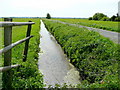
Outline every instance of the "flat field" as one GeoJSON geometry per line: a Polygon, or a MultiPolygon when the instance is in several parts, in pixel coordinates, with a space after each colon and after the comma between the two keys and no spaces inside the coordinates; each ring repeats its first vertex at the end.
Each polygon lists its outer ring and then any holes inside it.
{"type": "Polygon", "coordinates": [[[120,30],[118,28],[118,22],[108,21],[99,21],[84,19],[55,19],[53,20],[58,20],[69,23],[81,25],[91,27],[102,29],[111,31],[120,32],[120,30]]]}

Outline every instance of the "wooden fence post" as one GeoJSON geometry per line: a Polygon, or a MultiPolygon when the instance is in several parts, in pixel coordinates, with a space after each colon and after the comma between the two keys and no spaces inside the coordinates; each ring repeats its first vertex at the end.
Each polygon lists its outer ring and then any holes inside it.
{"type": "MultiPolygon", "coordinates": [[[[28,39],[25,43],[25,45],[23,57],[23,62],[25,62],[27,58],[28,48],[29,44],[29,40],[28,39]]],[[[32,24],[28,25],[28,27],[26,37],[30,36],[32,24]]],[[[28,21],[31,22],[33,21],[28,21]]]]}
{"type": "MultiPolygon", "coordinates": [[[[3,84],[3,88],[12,88],[11,83],[12,85],[12,74],[11,70],[7,70],[9,71],[3,72],[2,78],[3,82],[2,86],[3,84]]],[[[12,42],[12,26],[8,26],[10,27],[4,27],[4,47],[5,47],[11,44],[12,42]]],[[[12,50],[10,50],[4,53],[4,66],[10,66],[11,64],[11,60],[12,50]]],[[[12,19],[10,18],[4,18],[4,21],[11,22],[12,22],[12,19]]]]}

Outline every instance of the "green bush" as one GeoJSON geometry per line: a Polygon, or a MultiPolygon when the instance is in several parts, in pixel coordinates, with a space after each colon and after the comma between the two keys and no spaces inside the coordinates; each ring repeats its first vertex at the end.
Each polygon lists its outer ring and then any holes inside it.
{"type": "Polygon", "coordinates": [[[102,13],[95,13],[93,16],[93,20],[100,20],[104,17],[108,17],[102,13]]]}
{"type": "Polygon", "coordinates": [[[43,76],[38,70],[38,68],[35,62],[31,61],[33,62],[29,62],[30,61],[21,64],[23,65],[19,68],[15,69],[14,70],[14,76],[12,86],[13,84],[13,88],[32,88],[30,89],[35,88],[43,88],[44,84],[43,86],[43,76]]]}
{"type": "Polygon", "coordinates": [[[92,17],[89,17],[88,20],[92,20],[92,17]]]}
{"type": "Polygon", "coordinates": [[[79,84],[78,87],[80,87],[85,88],[83,87],[92,88],[100,88],[98,87],[106,88],[110,87],[111,88],[118,88],[118,83],[117,85],[118,79],[115,77],[118,77],[118,74],[117,69],[118,65],[117,63],[120,57],[118,54],[119,51],[118,48],[119,45],[115,44],[107,38],[106,38],[102,36],[98,33],[93,31],[88,30],[84,28],[79,28],[63,24],[45,20],[44,21],[47,28],[55,37],[58,42],[62,47],[64,51],[70,59],[70,62],[79,70],[81,78],[82,78],[83,82],[80,86],[79,84]],[[88,83],[86,85],[84,82],[84,81],[88,83]],[[109,81],[108,79],[109,77],[109,81]]]}
{"type": "Polygon", "coordinates": [[[109,17],[104,17],[100,20],[105,21],[109,21],[109,17]]]}
{"type": "Polygon", "coordinates": [[[118,17],[117,18],[116,16],[115,21],[120,21],[118,17]]]}
{"type": "Polygon", "coordinates": [[[109,19],[112,21],[116,21],[114,20],[118,17],[114,15],[109,19]]]}

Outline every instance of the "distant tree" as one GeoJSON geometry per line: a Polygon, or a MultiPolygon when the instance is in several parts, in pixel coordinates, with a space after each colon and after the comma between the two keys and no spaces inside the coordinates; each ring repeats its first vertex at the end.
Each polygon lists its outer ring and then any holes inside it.
{"type": "Polygon", "coordinates": [[[47,17],[47,19],[51,19],[51,16],[48,12],[47,15],[46,19],[47,17]]]}
{"type": "Polygon", "coordinates": [[[104,17],[100,20],[105,21],[109,21],[109,17],[104,17]]]}
{"type": "Polygon", "coordinates": [[[89,17],[88,20],[92,20],[92,17],[89,17]]]}
{"type": "Polygon", "coordinates": [[[119,18],[117,17],[116,16],[115,21],[119,21],[119,18]]]}
{"type": "Polygon", "coordinates": [[[116,14],[118,18],[119,16],[118,12],[117,14],[116,14]]]}
{"type": "Polygon", "coordinates": [[[115,21],[120,21],[120,15],[118,13],[116,14],[117,16],[115,19],[115,21]]]}
{"type": "Polygon", "coordinates": [[[102,13],[95,13],[93,16],[93,20],[100,20],[104,17],[106,17],[108,16],[102,13]]]}
{"type": "Polygon", "coordinates": [[[115,21],[115,17],[116,18],[118,17],[114,15],[110,18],[111,21],[115,21]]]}
{"type": "Polygon", "coordinates": [[[120,21],[120,16],[118,12],[117,14],[112,16],[111,18],[107,17],[108,16],[102,13],[96,13],[92,16],[94,17],[89,17],[88,20],[95,20],[108,21],[120,21]]]}

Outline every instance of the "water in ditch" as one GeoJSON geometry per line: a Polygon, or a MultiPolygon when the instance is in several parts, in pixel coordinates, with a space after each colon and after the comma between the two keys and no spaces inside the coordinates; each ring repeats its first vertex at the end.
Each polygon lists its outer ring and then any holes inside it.
{"type": "Polygon", "coordinates": [[[49,33],[45,27],[44,23],[41,20],[41,28],[40,33],[41,37],[40,40],[40,44],[39,46],[41,50],[39,54],[39,59],[38,63],[39,69],[42,73],[44,76],[44,82],[47,86],[46,87],[50,85],[55,86],[55,84],[63,85],[65,83],[68,85],[72,84],[73,85],[80,84],[80,78],[79,73],[75,67],[71,64],[70,63],[62,50],[62,49],[51,34],[49,33]]]}

